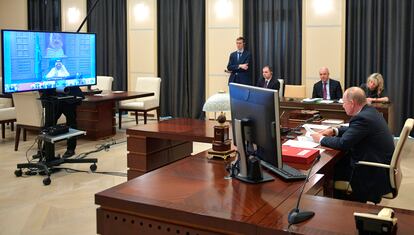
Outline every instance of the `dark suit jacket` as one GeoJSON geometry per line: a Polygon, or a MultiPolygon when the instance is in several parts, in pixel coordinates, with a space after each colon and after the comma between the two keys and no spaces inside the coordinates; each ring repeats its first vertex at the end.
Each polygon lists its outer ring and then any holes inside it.
{"type": "MultiPolygon", "coordinates": [[[[333,100],[338,100],[342,98],[343,92],[342,94],[342,89],[339,81],[333,79],[329,79],[329,87],[330,99],[333,100]]],[[[323,86],[322,81],[318,81],[318,82],[314,84],[312,98],[323,98],[323,86]]]]}
{"type": "Polygon", "coordinates": [[[384,194],[391,192],[388,170],[374,167],[355,165],[356,161],[368,161],[386,164],[390,163],[394,148],[393,138],[389,130],[386,122],[380,113],[373,107],[366,105],[356,116],[352,117],[348,127],[343,127],[338,130],[339,132],[337,137],[326,137],[321,140],[321,145],[336,149],[348,150],[351,158],[350,169],[354,171],[351,181],[352,192],[358,200],[366,201],[379,202],[384,194]]]}
{"type": "MultiPolygon", "coordinates": [[[[280,89],[280,85],[279,81],[275,78],[271,77],[273,78],[269,81],[269,83],[267,87],[269,89],[279,90],[280,89]]],[[[265,81],[266,80],[262,77],[263,78],[259,78],[256,84],[257,87],[264,87],[265,81]]]]}
{"type": "Polygon", "coordinates": [[[252,83],[249,73],[250,69],[251,65],[252,67],[251,60],[251,53],[246,50],[244,50],[239,59],[238,61],[237,56],[237,51],[234,52],[230,54],[229,61],[227,66],[227,70],[232,73],[231,74],[229,78],[229,83],[231,82],[249,85],[253,84],[252,83]],[[237,67],[241,64],[246,64],[244,63],[248,63],[249,69],[247,70],[240,69],[237,67]]]}

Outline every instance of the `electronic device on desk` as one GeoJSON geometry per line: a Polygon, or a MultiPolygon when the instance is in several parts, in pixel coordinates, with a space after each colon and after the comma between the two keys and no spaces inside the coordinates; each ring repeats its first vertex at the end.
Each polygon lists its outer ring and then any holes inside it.
{"type": "Polygon", "coordinates": [[[52,126],[46,128],[42,130],[42,134],[46,134],[49,135],[54,136],[66,133],[70,132],[69,131],[69,126],[68,126],[64,124],[60,124],[52,126]]]}
{"type": "Polygon", "coordinates": [[[354,215],[356,226],[360,234],[395,234],[396,228],[397,218],[394,218],[394,211],[389,208],[384,208],[377,214],[363,213],[359,213],[355,212],[354,215]]]}
{"type": "Polygon", "coordinates": [[[89,95],[100,94],[104,91],[97,89],[89,89],[85,91],[82,91],[84,95],[89,95]]]}
{"type": "Polygon", "coordinates": [[[244,180],[253,171],[260,171],[261,166],[285,179],[304,179],[307,177],[302,172],[286,165],[282,161],[280,125],[279,104],[278,90],[274,90],[238,84],[230,83],[229,87],[230,93],[231,112],[233,129],[233,139],[239,153],[239,173],[237,178],[244,180]],[[259,162],[259,166],[255,165],[259,162]]]}

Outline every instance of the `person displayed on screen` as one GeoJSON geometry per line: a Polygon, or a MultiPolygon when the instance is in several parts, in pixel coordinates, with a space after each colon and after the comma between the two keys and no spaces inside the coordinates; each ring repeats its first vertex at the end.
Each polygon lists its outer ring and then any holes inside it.
{"type": "Polygon", "coordinates": [[[63,64],[61,60],[56,60],[55,63],[54,67],[52,68],[46,76],[46,78],[50,79],[51,78],[62,78],[66,77],[70,75],[66,68],[63,64]]]}
{"type": "Polygon", "coordinates": [[[326,67],[322,67],[319,71],[319,73],[320,81],[314,84],[313,89],[312,98],[322,98],[325,100],[338,100],[343,97],[342,96],[342,90],[340,82],[329,77],[329,69],[326,67]]]}
{"type": "Polygon", "coordinates": [[[233,82],[242,84],[251,85],[251,80],[249,74],[249,68],[251,61],[251,53],[244,49],[245,45],[245,40],[243,37],[239,37],[236,39],[236,43],[237,51],[235,51],[230,54],[228,63],[227,68],[227,72],[231,73],[229,79],[229,83],[233,82]]]}
{"type": "Polygon", "coordinates": [[[272,68],[268,65],[267,65],[263,67],[262,72],[263,77],[259,78],[256,84],[257,87],[261,87],[270,89],[279,90],[280,86],[280,85],[279,81],[275,78],[273,78],[273,73],[272,68]]]}
{"type": "Polygon", "coordinates": [[[348,127],[334,128],[327,129],[319,133],[312,134],[313,140],[324,146],[335,149],[346,151],[346,155],[336,164],[334,174],[334,180],[342,180],[350,182],[352,193],[349,199],[362,202],[370,201],[375,203],[379,203],[383,195],[391,192],[391,187],[388,173],[388,169],[383,169],[355,164],[359,161],[366,161],[386,164],[390,164],[394,149],[393,137],[382,114],[377,111],[374,107],[367,105],[365,93],[360,87],[351,87],[344,92],[343,99],[343,106],[347,115],[352,116],[348,127]]]}
{"type": "Polygon", "coordinates": [[[384,81],[383,76],[379,73],[372,73],[367,79],[366,83],[361,85],[361,87],[365,92],[367,99],[368,103],[377,102],[388,102],[389,100],[384,85],[384,81]]]}
{"type": "Polygon", "coordinates": [[[64,51],[63,48],[63,39],[61,34],[57,33],[50,33],[49,38],[49,43],[46,52],[46,58],[60,58],[65,57],[64,51]]]}

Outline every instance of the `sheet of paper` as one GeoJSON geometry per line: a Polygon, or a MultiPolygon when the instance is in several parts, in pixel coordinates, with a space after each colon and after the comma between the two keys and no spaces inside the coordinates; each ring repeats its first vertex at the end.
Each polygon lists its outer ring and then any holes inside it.
{"type": "MultiPolygon", "coordinates": [[[[294,147],[309,148],[314,148],[320,145],[319,144],[312,141],[313,142],[309,141],[293,140],[288,140],[282,145],[286,145],[294,147]]],[[[303,137],[304,136],[299,136],[298,138],[299,140],[299,137],[303,137]]]]}
{"type": "Polygon", "coordinates": [[[325,125],[311,124],[306,124],[302,125],[302,127],[311,129],[315,129],[317,131],[324,130],[330,128],[330,126],[329,125],[325,125]]]}
{"type": "Polygon", "coordinates": [[[319,103],[325,104],[329,104],[335,102],[332,100],[320,100],[319,103]]]}
{"type": "Polygon", "coordinates": [[[303,102],[314,102],[322,100],[322,98],[306,98],[301,101],[303,102]]]}

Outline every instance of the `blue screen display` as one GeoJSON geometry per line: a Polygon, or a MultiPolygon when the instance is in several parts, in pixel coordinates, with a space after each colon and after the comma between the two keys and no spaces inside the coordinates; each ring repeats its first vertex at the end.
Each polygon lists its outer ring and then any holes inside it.
{"type": "Polygon", "coordinates": [[[10,93],[35,90],[48,89],[59,87],[94,85],[96,84],[96,35],[89,33],[46,32],[25,31],[13,30],[2,30],[3,86],[3,93],[10,93]]]}

